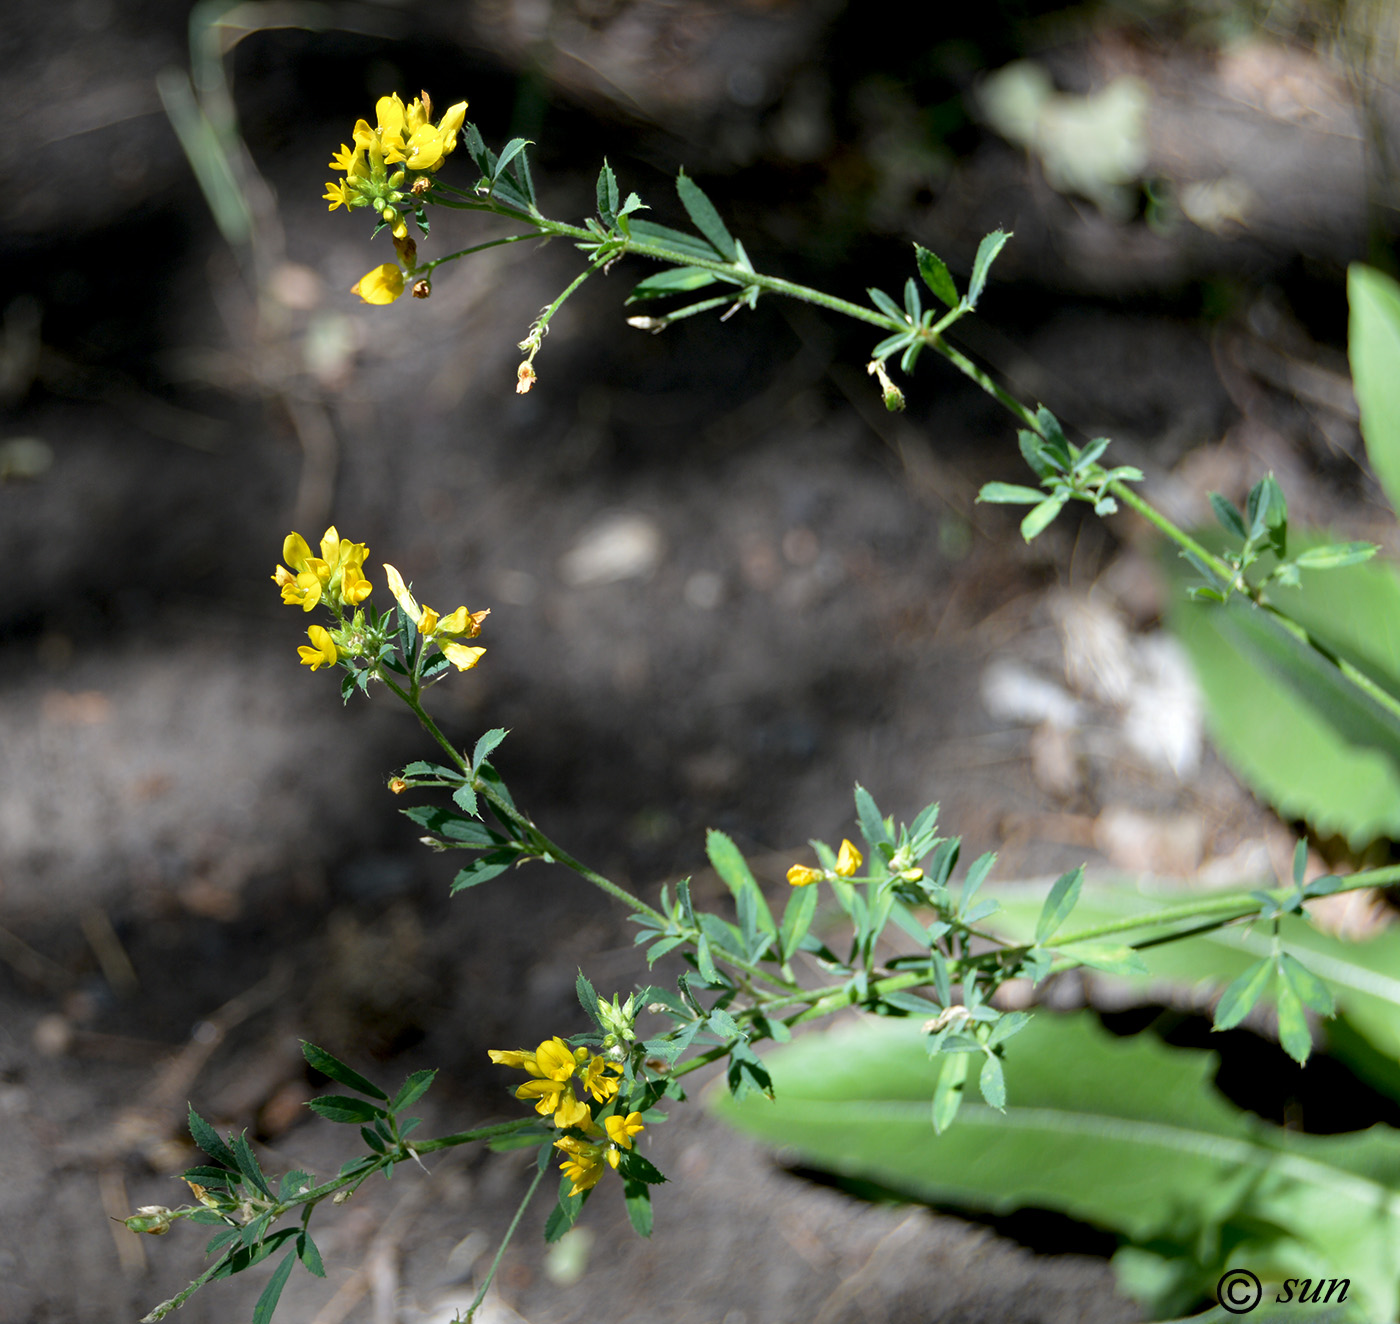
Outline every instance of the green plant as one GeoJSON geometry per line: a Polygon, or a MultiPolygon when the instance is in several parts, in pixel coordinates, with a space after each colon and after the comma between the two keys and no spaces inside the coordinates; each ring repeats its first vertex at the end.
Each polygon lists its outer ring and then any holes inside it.
{"type": "MultiPolygon", "coordinates": [[[[375,604],[365,548],[327,529],[317,553],[292,533],[274,577],[287,604],[330,612],[330,625],[311,625],[301,662],[340,670],[343,699],[380,687],[409,708],[438,751],[392,778],[390,791],[438,793],[405,809],[433,850],[467,852],[453,892],[484,884],[527,859],[557,864],[629,909],[649,964],[671,954],[687,967],[671,987],[653,985],[605,1001],[581,971],[576,984],[586,1029],[527,1048],[492,1050],[495,1063],[528,1074],[515,1093],[536,1115],[423,1141],[403,1113],[432,1081],[418,1072],[393,1096],[322,1049],[307,1045],[307,1061],[353,1092],[312,1102],[326,1120],[358,1127],[365,1149],[328,1182],[288,1173],[274,1191],[242,1136],[223,1139],[191,1112],[191,1131],[211,1162],[187,1172],[196,1204],[139,1211],[132,1230],[161,1233],[178,1220],[217,1224],[213,1268],[147,1318],[161,1318],[207,1281],[244,1271],[286,1246],[255,1316],[267,1320],[295,1263],[321,1268],[307,1225],[315,1207],[347,1198],[369,1176],[463,1143],[537,1147],[538,1166],[521,1211],[538,1189],[554,1149],[565,1156],[547,1236],[560,1237],[614,1170],[634,1228],[651,1230],[651,1188],[665,1180],[633,1143],[701,1065],[722,1061],[735,1115],[751,1125],[777,1091],[756,1044],[787,1041],[797,1026],[857,1007],[903,1023],[851,1045],[794,1047],[780,1058],[793,1083],[776,1116],[795,1119],[807,1105],[840,1105],[830,1119],[810,1112],[813,1154],[831,1155],[836,1139],[880,1174],[888,1152],[845,1064],[870,1058],[897,1087],[898,1126],[929,1127],[955,1148],[959,1129],[1020,1125],[1025,1111],[1007,1100],[1074,1085],[1049,1065],[1068,1052],[1097,1061],[1137,1105],[1137,1132],[1122,1141],[1148,1154],[1172,1152],[1150,1083],[1190,1101],[1199,1166],[1163,1175],[1152,1201],[1134,1214],[1121,1197],[1068,1205],[1087,1216],[1123,1219],[1140,1243],[1132,1271],[1162,1302],[1200,1289],[1203,1274],[1244,1245],[1275,1257],[1306,1240],[1300,1211],[1311,1201],[1374,1196],[1390,1219],[1390,1187],[1357,1174],[1361,1164],[1391,1161],[1389,1137],[1308,1146],[1253,1128],[1202,1090],[1200,1066],[1138,1044],[1117,1058],[1088,1030],[1000,1007],[997,996],[1009,979],[1034,981],[1080,966],[1130,977],[1146,971],[1143,953],[1249,923],[1265,933],[1266,952],[1235,976],[1216,1009],[1217,1027],[1236,1024],[1272,989],[1284,1047],[1302,1063],[1313,1046],[1304,1011],[1331,1016],[1333,995],[1284,938],[1314,897],[1400,879],[1393,868],[1304,881],[1301,845],[1291,886],[1185,897],[1169,907],[1070,925],[1083,889],[1083,869],[1065,872],[1039,900],[1028,932],[1007,935],[993,925],[999,902],[983,892],[993,856],[959,870],[959,840],[938,835],[937,805],[900,824],[857,785],[855,811],[865,848],[813,841],[818,866],[793,865],[780,919],[730,838],[711,831],[707,855],[733,898],[733,917],[696,910],[687,881],[651,903],[571,855],[518,806],[494,760],[506,732],[488,730],[468,753],[443,734],[424,701],[433,684],[481,662],[484,611],[440,613],[418,602],[394,566],[383,566],[393,605],[375,604]],[[1195,1221],[1174,1215],[1178,1179],[1208,1182],[1221,1198],[1195,1221]],[[805,986],[793,966],[800,952],[826,973],[825,983],[805,986]],[[893,925],[914,949],[885,959],[880,937],[893,925]],[[830,894],[841,924],[816,926],[819,888],[830,894]],[[973,1066],[983,1105],[960,1112],[973,1066]],[[804,1069],[825,1083],[804,1096],[804,1069]]],[[[374,268],[355,287],[366,303],[429,296],[439,266],[494,246],[534,239],[572,241],[584,268],[535,321],[523,342],[517,390],[531,390],[549,321],[585,279],[630,255],[662,265],[631,292],[643,304],[717,287],[721,293],[631,322],[653,332],[707,310],[753,308],[762,295],[785,295],[873,326],[880,334],[868,366],[891,410],[904,404],[890,365],[910,374],[926,350],[960,370],[1012,413],[1036,487],[989,483],[982,500],[1031,506],[1020,531],[1031,540],[1076,500],[1104,515],[1126,505],[1168,536],[1204,580],[1195,595],[1249,623],[1363,733],[1400,724],[1400,701],[1357,660],[1321,641],[1274,596],[1303,582],[1302,571],[1336,570],[1368,559],[1376,548],[1357,542],[1305,547],[1290,557],[1284,496],[1271,477],[1256,485],[1245,512],[1214,502],[1230,542],[1214,552],[1138,494],[1139,469],[1104,465],[1107,438],[1074,444],[1048,409],[1025,406],[946,340],[946,332],[976,308],[1006,233],[984,238],[963,293],[939,258],[918,245],[901,302],[873,289],[869,308],[757,271],[701,188],[682,172],[676,188],[694,232],[652,224],[605,163],[597,179],[596,213],[577,226],[540,213],[524,141],[491,152],[460,102],[435,121],[429,102],[381,98],[375,127],[362,120],[332,163],[345,177],[326,186],[331,208],[369,209],[394,240],[397,261],[374,268]],[[421,262],[408,223],[427,235],[429,205],[508,219],[519,232],[421,262]],[[460,142],[479,177],[466,189],[440,177],[460,142]]],[[[1052,1172],[1086,1172],[1082,1148],[1059,1150],[1047,1124],[1029,1148],[1012,1147],[1016,1177],[977,1159],[958,1180],[983,1199],[991,1184],[1039,1199],[1052,1172]]],[[[1392,1312],[1394,1290],[1368,1278],[1368,1300],[1392,1312]]],[[[1331,1256],[1337,1240],[1314,1236],[1308,1255],[1331,1256]]],[[[1353,1234],[1387,1237],[1388,1221],[1353,1234]]],[[[1103,1109],[1080,1132],[1108,1125],[1103,1109]]]]}

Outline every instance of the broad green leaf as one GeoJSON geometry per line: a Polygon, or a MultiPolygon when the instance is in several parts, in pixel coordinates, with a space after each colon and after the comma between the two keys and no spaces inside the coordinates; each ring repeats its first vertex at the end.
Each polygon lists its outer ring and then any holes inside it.
{"type": "Polygon", "coordinates": [[[1006,1102],[1006,1089],[1002,1064],[994,1054],[989,1053],[985,1056],[979,1076],[979,1088],[987,1104],[1001,1112],[1005,1112],[1006,1102]]]}
{"type": "Polygon", "coordinates": [[[1284,982],[1288,983],[1303,1005],[1318,1015],[1325,1018],[1333,1016],[1336,1010],[1335,1001],[1327,985],[1289,953],[1285,952],[1280,955],[1280,974],[1284,982]]]}
{"type": "MultiPolygon", "coordinates": [[[[1364,941],[1351,941],[1326,934],[1300,917],[1285,915],[1279,919],[1279,934],[1285,958],[1292,958],[1321,981],[1347,1019],[1351,1034],[1363,1037],[1383,1059],[1400,1063],[1400,929],[1388,929],[1364,941]]],[[[1148,973],[1141,982],[1175,980],[1190,988],[1209,981],[1219,987],[1272,955],[1272,940],[1265,926],[1234,925],[1151,948],[1141,953],[1148,973]]],[[[1120,921],[1166,907],[1210,896],[1195,889],[1160,889],[1147,893],[1134,883],[1099,883],[1085,890],[1076,911],[1077,924],[1087,926],[1120,921]]],[[[1003,905],[991,927],[1012,940],[1025,941],[1030,937],[1040,904],[1036,888],[999,885],[996,892],[1003,905]]],[[[1156,934],[1159,930],[1124,931],[1124,940],[1156,934]]],[[[1347,1054],[1334,1043],[1332,1050],[1345,1058],[1347,1054]]],[[[1319,996],[1310,987],[1308,997],[1319,996]]]]}
{"type": "Polygon", "coordinates": [[[1400,514],[1400,285],[1380,271],[1355,263],[1348,268],[1349,330],[1349,356],[1368,458],[1394,510],[1400,514]]]}
{"type": "Polygon", "coordinates": [[[453,802],[465,812],[473,816],[477,815],[479,811],[476,793],[470,785],[461,785],[453,793],[453,802]]]}
{"type": "Polygon", "coordinates": [[[1227,1030],[1239,1024],[1254,1007],[1270,984],[1274,971],[1274,961],[1265,958],[1247,969],[1228,986],[1217,1004],[1214,1015],[1213,1028],[1218,1031],[1227,1030]]]}
{"type": "Polygon", "coordinates": [[[920,275],[931,292],[941,301],[950,308],[956,307],[959,301],[959,297],[956,285],[946,265],[935,254],[915,243],[916,260],[920,275]]]}
{"type": "MultiPolygon", "coordinates": [[[[1340,833],[1358,850],[1379,836],[1400,837],[1400,723],[1344,677],[1337,667],[1264,612],[1237,600],[1223,607],[1175,601],[1168,622],[1190,655],[1206,700],[1208,725],[1218,749],[1244,781],[1287,818],[1303,818],[1322,833],[1340,833]]],[[[1400,669],[1400,586],[1389,566],[1368,565],[1339,570],[1288,594],[1288,612],[1340,652],[1351,653],[1368,672],[1389,686],[1400,669]]]]}
{"type": "Polygon", "coordinates": [[[508,730],[503,728],[494,728],[483,734],[476,743],[473,750],[471,765],[474,772],[479,770],[481,766],[500,745],[508,735],[508,730]]]}
{"type": "Polygon", "coordinates": [[[297,1239],[296,1253],[310,1273],[318,1277],[326,1277],[324,1263],[318,1248],[308,1233],[303,1231],[297,1239]]]}
{"type": "Polygon", "coordinates": [[[733,1123],[798,1155],[803,1163],[937,1204],[1000,1213],[1026,1208],[1052,1209],[1115,1232],[1131,1243],[1174,1257],[1182,1267],[1188,1298],[1208,1294],[1228,1263],[1246,1263],[1268,1282],[1301,1275],[1300,1263],[1350,1280],[1358,1319],[1394,1318],[1400,1265],[1400,1134],[1383,1127],[1347,1136],[1311,1137],[1267,1125],[1225,1101],[1214,1089],[1215,1054],[1169,1048],[1148,1034],[1123,1039],[1107,1034],[1092,1016],[1040,1013],[1006,1049],[1011,1094],[1004,1115],[986,1105],[964,1102],[956,1126],[934,1136],[928,1116],[940,1063],[920,1051],[925,1038],[910,1022],[868,1019],[825,1035],[804,1036],[769,1055],[777,1102],[736,1104],[716,1095],[713,1107],[733,1123]]]}
{"type": "Polygon", "coordinates": [[[702,978],[709,984],[718,984],[720,980],[713,958],[709,942],[706,936],[702,934],[697,942],[696,951],[697,967],[702,978]]]}
{"type": "Polygon", "coordinates": [[[629,1219],[635,1232],[642,1237],[650,1237],[653,1224],[653,1214],[649,1189],[645,1183],[638,1181],[625,1181],[624,1186],[624,1198],[629,1219]]]}
{"type": "Polygon", "coordinates": [[[1045,499],[1045,490],[1001,482],[991,482],[983,485],[977,497],[978,502],[1005,504],[1037,504],[1045,499]]]}
{"type": "Polygon", "coordinates": [[[1084,869],[1082,865],[1062,875],[1051,888],[1035,929],[1035,943],[1042,946],[1058,931],[1075,907],[1083,885],[1084,869]]]}
{"type": "Polygon", "coordinates": [[[733,262],[736,258],[735,243],[718,212],[703,191],[682,169],[677,176],[677,191],[686,210],[697,229],[726,261],[733,262]]]}
{"type": "Polygon", "coordinates": [[[995,230],[984,237],[979,246],[974,262],[965,302],[967,308],[972,309],[976,307],[985,286],[990,267],[1006,242],[1010,239],[1011,233],[995,230]]]}
{"type": "Polygon", "coordinates": [[[452,894],[488,881],[505,872],[519,858],[518,853],[513,850],[492,851],[480,857],[459,871],[455,876],[450,890],[452,894]]]}

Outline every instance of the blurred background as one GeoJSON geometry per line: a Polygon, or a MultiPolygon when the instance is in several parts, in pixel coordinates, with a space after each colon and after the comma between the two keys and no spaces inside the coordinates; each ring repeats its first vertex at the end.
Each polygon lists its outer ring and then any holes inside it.
{"type": "MultiPolygon", "coordinates": [[[[395,4],[61,0],[8,15],[0,54],[9,186],[0,197],[0,928],[0,1320],[132,1319],[200,1272],[199,1239],[188,1228],[146,1245],[109,1221],[144,1203],[178,1203],[185,1103],[262,1141],[270,1166],[333,1170],[348,1154],[300,1105],[315,1092],[295,1042],[305,1036],[381,1076],[439,1065],[427,1126],[453,1130],[513,1110],[485,1054],[576,1029],[575,969],[611,994],[642,973],[618,910],[545,869],[526,868],[448,903],[454,861],[424,852],[384,784],[426,741],[397,706],[338,698],[335,681],[296,665],[305,619],[280,604],[269,577],[290,528],[315,541],[328,523],[397,566],[438,609],[491,607],[483,665],[433,691],[445,729],[462,743],[497,725],[513,731],[496,759],[520,803],[579,858],[642,890],[690,873],[708,897],[704,829],[730,832],[774,889],[809,837],[849,833],[854,780],[905,818],[933,799],[969,851],[999,850],[998,878],[1039,877],[1076,864],[1221,882],[1270,875],[1293,838],[1212,755],[1185,660],[1162,632],[1157,550],[1131,520],[1067,517],[1026,547],[1010,511],[973,504],[982,481],[1024,479],[1008,417],[953,372],[925,359],[892,416],[864,371],[871,335],[776,298],[725,322],[697,317],[654,337],[627,327],[622,302],[641,265],[589,281],[552,323],[531,395],[515,395],[516,341],[579,267],[565,246],[515,245],[440,269],[431,299],[369,309],[348,288],[391,251],[361,214],[326,214],[327,160],[381,94],[467,101],[489,144],[529,137],[544,212],[581,222],[603,157],[664,223],[685,224],[671,181],[681,165],[705,187],[759,268],[851,298],[903,285],[916,240],[964,277],[983,232],[1014,230],[963,346],[1082,435],[1108,434],[1174,518],[1203,521],[1208,487],[1238,499],[1270,468],[1288,491],[1292,517],[1394,546],[1394,524],[1363,464],[1345,360],[1347,262],[1392,266],[1396,192],[1395,16],[1381,0],[999,3],[905,19],[841,0],[520,0],[395,4]],[[222,168],[192,113],[197,97],[234,150],[222,168]]],[[[660,1192],[654,1241],[631,1241],[619,1201],[596,1200],[568,1255],[545,1256],[532,1223],[506,1261],[492,1319],[1133,1320],[1103,1261],[1113,1237],[1054,1218],[1020,1215],[987,1225],[865,1204],[795,1176],[691,1107],[656,1139],[658,1163],[682,1180],[660,1192]]],[[[466,1302],[524,1183],[522,1159],[468,1154],[370,1191],[324,1222],[328,1283],[292,1282],[282,1308],[288,1320],[446,1320],[466,1302]]],[[[262,1281],[211,1287],[182,1311],[190,1321],[246,1317],[262,1281]]],[[[466,213],[435,212],[425,257],[502,233],[466,213]]]]}

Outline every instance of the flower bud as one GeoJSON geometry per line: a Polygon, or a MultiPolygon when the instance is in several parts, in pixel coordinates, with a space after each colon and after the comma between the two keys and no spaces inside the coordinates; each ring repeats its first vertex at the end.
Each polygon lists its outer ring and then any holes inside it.
{"type": "Polygon", "coordinates": [[[411,291],[412,297],[416,299],[425,299],[429,297],[431,293],[431,286],[429,281],[425,279],[419,279],[412,284],[411,291]]]}
{"type": "Polygon", "coordinates": [[[122,1220],[127,1228],[133,1232],[151,1235],[163,1235],[170,1230],[172,1219],[172,1211],[162,1206],[145,1206],[139,1208],[136,1214],[122,1220]]]}
{"type": "Polygon", "coordinates": [[[527,361],[520,365],[517,375],[517,393],[523,395],[529,392],[537,380],[537,376],[531,363],[527,361]]]}
{"type": "Polygon", "coordinates": [[[402,794],[409,787],[409,783],[404,779],[400,777],[392,777],[388,783],[388,788],[390,792],[396,795],[402,794]]]}
{"type": "Polygon", "coordinates": [[[797,864],[793,864],[786,873],[787,880],[791,886],[796,887],[806,886],[821,881],[824,876],[824,871],[797,864]]]}

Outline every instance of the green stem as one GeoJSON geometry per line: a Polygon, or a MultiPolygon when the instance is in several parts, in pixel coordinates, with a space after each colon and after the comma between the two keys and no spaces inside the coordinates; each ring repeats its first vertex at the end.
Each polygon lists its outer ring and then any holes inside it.
{"type": "Polygon", "coordinates": [[[537,1164],[537,1171],[514,1216],[503,1238],[486,1276],[475,1298],[466,1312],[463,1324],[471,1324],[476,1312],[481,1305],[490,1286],[493,1281],[503,1256],[526,1210],[534,1196],[547,1170],[547,1164],[537,1164]]]}
{"type": "Polygon", "coordinates": [[[429,261],[418,266],[413,274],[424,272],[431,273],[438,265],[495,247],[527,240],[538,240],[542,237],[536,233],[509,236],[475,245],[429,261]]]}
{"type": "Polygon", "coordinates": [[[514,824],[522,833],[533,851],[574,871],[587,881],[639,914],[645,915],[664,927],[668,921],[665,916],[607,878],[585,865],[555,843],[529,819],[497,792],[489,783],[474,775],[469,762],[445,735],[427,712],[416,694],[403,688],[381,672],[381,677],[391,691],[405,703],[416,716],[420,724],[470,780],[472,788],[486,799],[503,822],[514,824]]]}
{"type": "Polygon", "coordinates": [[[1149,503],[1124,482],[1115,480],[1107,485],[1107,489],[1112,495],[1135,511],[1184,550],[1189,552],[1207,565],[1224,583],[1249,596],[1253,596],[1249,587],[1230,565],[1212,553],[1149,503]]]}

